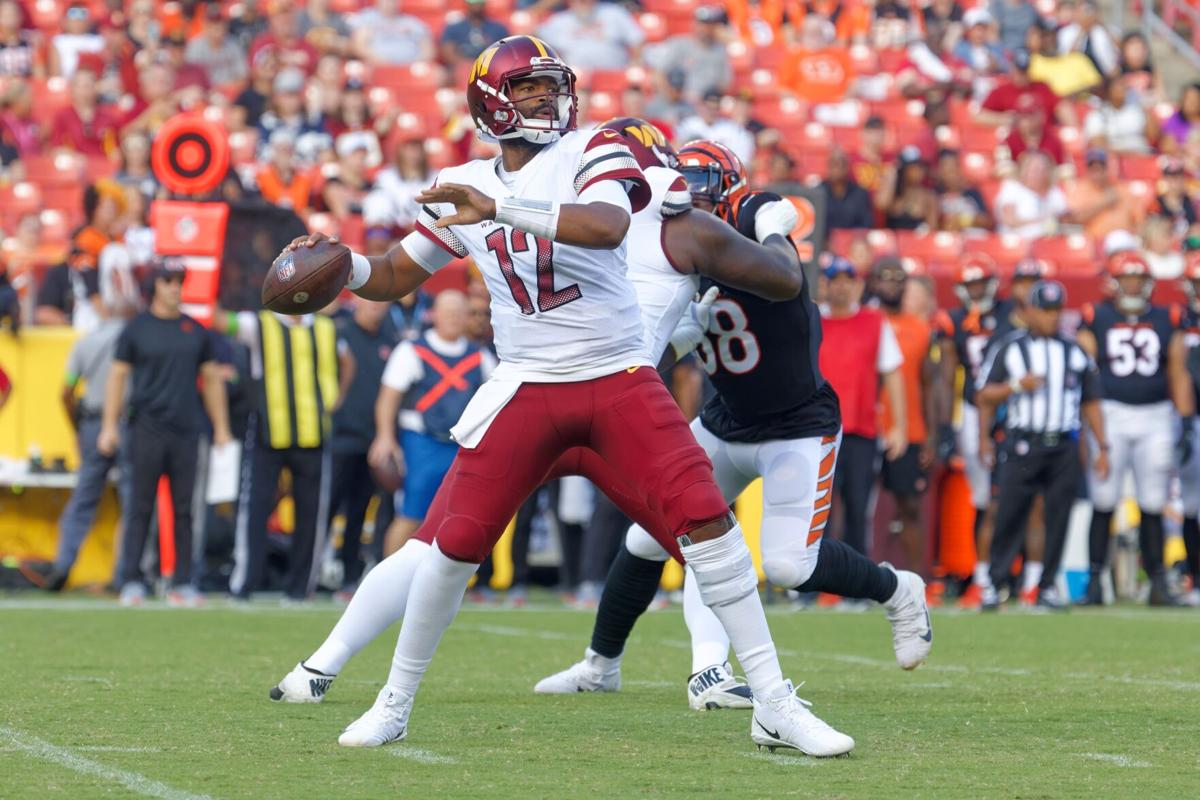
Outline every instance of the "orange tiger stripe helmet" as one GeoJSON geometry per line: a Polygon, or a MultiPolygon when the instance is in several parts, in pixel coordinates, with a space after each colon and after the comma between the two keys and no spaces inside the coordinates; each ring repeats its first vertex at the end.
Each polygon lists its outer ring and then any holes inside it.
{"type": "Polygon", "coordinates": [[[711,204],[716,214],[736,227],[735,212],[740,202],[749,192],[747,172],[740,159],[727,146],[712,140],[695,140],[684,145],[678,152],[679,170],[684,176],[694,200],[698,200],[711,204]]]}

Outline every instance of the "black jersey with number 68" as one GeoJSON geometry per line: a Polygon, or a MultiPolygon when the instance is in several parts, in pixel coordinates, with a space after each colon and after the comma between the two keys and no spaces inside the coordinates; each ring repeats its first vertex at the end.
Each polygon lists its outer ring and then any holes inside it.
{"type": "Polygon", "coordinates": [[[1110,302],[1103,302],[1093,306],[1084,306],[1082,310],[1082,326],[1093,333],[1097,347],[1096,360],[1100,373],[1103,398],[1128,404],[1141,405],[1163,402],[1170,399],[1166,364],[1171,337],[1181,326],[1183,314],[1179,307],[1151,306],[1139,316],[1124,315],[1110,302]]]}
{"type": "MultiPolygon", "coordinates": [[[[748,442],[836,435],[842,424],[837,396],[819,370],[818,355],[822,337],[819,312],[810,297],[807,285],[791,300],[774,302],[704,279],[700,293],[717,284],[721,293],[712,308],[707,335],[696,351],[717,393],[701,410],[701,420],[706,429],[725,441],[748,442]]],[[[753,239],[754,212],[760,204],[779,196],[757,192],[743,199],[734,218],[740,233],[753,239]]]]}

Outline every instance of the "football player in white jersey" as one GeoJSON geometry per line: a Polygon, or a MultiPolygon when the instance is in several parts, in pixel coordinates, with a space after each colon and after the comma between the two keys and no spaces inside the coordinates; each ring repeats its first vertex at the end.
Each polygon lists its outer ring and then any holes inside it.
{"type": "MultiPolygon", "coordinates": [[[[853,740],[817,719],[783,678],[757,590],[757,580],[746,544],[712,477],[712,468],[646,355],[636,295],[625,274],[625,240],[632,215],[649,201],[649,185],[619,133],[576,131],[575,74],[540,39],[515,35],[490,46],[475,62],[468,83],[468,103],[479,132],[500,141],[501,156],[443,170],[435,186],[417,197],[422,206],[415,231],[383,257],[368,259],[356,253],[348,287],[369,299],[390,299],[409,293],[455,257],[472,256],[489,286],[500,367],[474,398],[453,433],[461,448],[419,533],[435,542],[415,570],[391,672],[373,707],[344,731],[338,741],[345,746],[376,746],[403,739],[417,688],[478,564],[489,553],[519,505],[564,455],[575,449],[610,467],[610,481],[588,474],[609,496],[631,496],[659,518],[663,547],[690,564],[702,597],[726,627],[755,696],[755,719],[773,734],[769,743],[752,731],[755,742],[794,747],[814,756],[838,755],[853,749],[853,740]]],[[[318,234],[293,241],[292,248],[315,244],[324,237],[318,234]]]]}

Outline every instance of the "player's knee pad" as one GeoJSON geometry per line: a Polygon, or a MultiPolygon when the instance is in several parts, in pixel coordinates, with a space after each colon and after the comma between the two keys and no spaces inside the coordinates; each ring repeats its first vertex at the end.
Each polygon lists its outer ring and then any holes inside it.
{"type": "Polygon", "coordinates": [[[694,443],[656,460],[654,472],[657,477],[652,490],[663,505],[663,510],[674,533],[684,532],[698,525],[718,518],[727,513],[728,507],[713,477],[712,464],[704,450],[694,443]]]}
{"type": "Polygon", "coordinates": [[[669,553],[645,529],[638,525],[633,525],[629,529],[625,538],[625,547],[633,555],[644,560],[657,561],[666,561],[669,557],[669,553]]]}
{"type": "Polygon", "coordinates": [[[693,571],[701,598],[710,607],[726,605],[736,602],[756,591],[758,583],[751,556],[738,527],[717,538],[683,547],[687,564],[693,571]]]}
{"type": "Polygon", "coordinates": [[[498,537],[493,537],[487,526],[467,516],[459,514],[449,516],[443,520],[436,533],[436,546],[444,554],[453,560],[478,564],[482,562],[492,550],[498,537]]]}
{"type": "Polygon", "coordinates": [[[799,508],[807,506],[810,512],[815,494],[818,477],[815,473],[816,462],[810,465],[799,453],[785,453],[771,462],[763,477],[763,500],[766,505],[790,508],[799,508]]]}

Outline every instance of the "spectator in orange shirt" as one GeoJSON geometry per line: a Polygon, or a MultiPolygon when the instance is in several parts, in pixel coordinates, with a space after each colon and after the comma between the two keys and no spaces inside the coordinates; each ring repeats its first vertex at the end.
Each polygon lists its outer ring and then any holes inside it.
{"type": "MultiPolygon", "coordinates": [[[[907,450],[897,459],[884,461],[881,475],[883,488],[894,496],[896,509],[889,531],[898,536],[907,561],[903,568],[921,573],[924,562],[921,519],[921,499],[928,486],[928,471],[933,462],[935,445],[931,438],[935,416],[933,405],[936,395],[932,382],[935,374],[929,355],[932,338],[932,327],[926,319],[904,311],[902,307],[908,276],[899,260],[893,256],[885,256],[876,261],[871,270],[869,289],[891,326],[903,357],[899,370],[905,393],[906,428],[908,440],[907,450]]],[[[894,426],[888,398],[880,392],[880,430],[892,430],[894,426]]]]}
{"type": "Polygon", "coordinates": [[[295,164],[295,136],[289,128],[280,128],[272,132],[268,144],[268,163],[258,172],[257,179],[260,192],[265,200],[275,205],[291,209],[303,218],[307,216],[313,186],[311,174],[295,164]]]}
{"type": "Polygon", "coordinates": [[[832,103],[842,100],[849,89],[854,76],[853,67],[845,46],[833,46],[834,28],[826,18],[811,13],[804,20],[799,48],[791,49],[779,68],[779,83],[801,98],[816,103],[832,103]]]}
{"type": "Polygon", "coordinates": [[[1083,226],[1086,233],[1098,242],[1114,230],[1138,231],[1146,215],[1145,207],[1126,187],[1115,180],[1109,168],[1108,155],[1104,149],[1092,148],[1086,152],[1086,172],[1067,194],[1068,200],[1068,213],[1063,221],[1083,226]]]}

